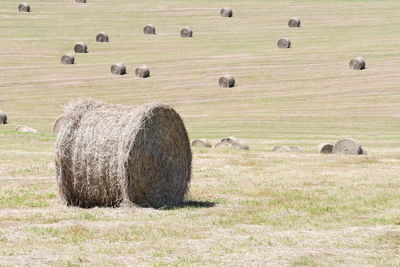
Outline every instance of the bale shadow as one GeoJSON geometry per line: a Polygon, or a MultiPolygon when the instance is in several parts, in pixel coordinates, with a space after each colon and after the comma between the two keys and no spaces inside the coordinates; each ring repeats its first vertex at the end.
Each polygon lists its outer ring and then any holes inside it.
{"type": "Polygon", "coordinates": [[[174,206],[170,206],[161,208],[161,209],[166,210],[180,209],[187,208],[210,208],[216,206],[216,204],[215,202],[207,201],[202,201],[188,200],[174,206]]]}

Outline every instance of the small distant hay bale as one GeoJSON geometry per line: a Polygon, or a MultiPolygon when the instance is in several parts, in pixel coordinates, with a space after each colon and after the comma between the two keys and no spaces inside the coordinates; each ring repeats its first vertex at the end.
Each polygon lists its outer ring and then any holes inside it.
{"type": "Polygon", "coordinates": [[[277,44],[278,48],[282,48],[280,49],[286,48],[290,48],[291,46],[291,41],[287,38],[283,38],[279,40],[277,44]]]}
{"type": "Polygon", "coordinates": [[[115,75],[125,75],[126,73],[126,66],[122,63],[116,63],[118,64],[113,64],[111,67],[111,73],[115,75]]]}
{"type": "Polygon", "coordinates": [[[0,125],[5,124],[9,123],[7,121],[7,114],[3,111],[0,110],[0,125]]]}
{"type": "Polygon", "coordinates": [[[21,3],[18,7],[18,11],[21,12],[30,12],[31,10],[30,5],[26,3],[21,3]]]}
{"type": "Polygon", "coordinates": [[[55,162],[56,168],[56,178],[61,199],[68,205],[89,208],[97,206],[102,207],[116,207],[122,205],[135,205],[155,207],[173,206],[182,203],[188,190],[191,177],[192,154],[186,129],[180,116],[174,109],[166,105],[157,103],[146,104],[138,107],[127,107],[119,105],[113,105],[86,99],[82,99],[71,103],[66,109],[63,124],[57,137],[55,162]]]}
{"type": "Polygon", "coordinates": [[[303,152],[299,147],[295,146],[278,145],[275,145],[272,150],[273,152],[284,153],[292,152],[295,153],[303,153],[303,152]]]}
{"type": "Polygon", "coordinates": [[[61,58],[61,63],[64,64],[74,64],[75,60],[75,57],[71,54],[65,54],[67,55],[63,55],[61,58]]]}
{"type": "Polygon", "coordinates": [[[225,7],[221,9],[220,12],[220,16],[223,17],[231,17],[233,16],[233,12],[232,8],[226,7],[225,7]]]}
{"type": "Polygon", "coordinates": [[[96,37],[96,42],[109,42],[109,38],[108,34],[104,32],[101,32],[97,34],[96,37]]]}
{"type": "Polygon", "coordinates": [[[211,142],[206,139],[196,139],[192,141],[191,146],[196,147],[205,147],[210,148],[212,147],[211,142]]]}
{"type": "Polygon", "coordinates": [[[303,150],[296,146],[289,146],[289,147],[291,151],[292,152],[299,153],[303,153],[303,150]]]}
{"type": "Polygon", "coordinates": [[[288,24],[289,27],[300,27],[301,22],[299,18],[295,17],[293,17],[289,19],[288,24]]]}
{"type": "Polygon", "coordinates": [[[361,70],[365,69],[366,65],[365,61],[362,57],[358,57],[356,58],[351,60],[349,64],[350,69],[353,70],[361,70]]]}
{"type": "Polygon", "coordinates": [[[143,33],[146,34],[156,34],[156,30],[154,25],[150,24],[149,24],[145,26],[143,30],[143,33]]]}
{"type": "Polygon", "coordinates": [[[247,144],[235,137],[231,136],[231,137],[224,138],[219,142],[215,145],[215,148],[232,148],[236,149],[249,150],[249,145],[247,144]]]}
{"type": "Polygon", "coordinates": [[[75,0],[76,3],[85,3],[88,1],[86,0],[75,0]]]}
{"type": "Polygon", "coordinates": [[[235,86],[235,80],[233,76],[234,75],[227,74],[229,75],[225,75],[221,77],[220,76],[219,83],[220,87],[226,88],[230,88],[235,86]]]}
{"type": "Polygon", "coordinates": [[[142,65],[142,66],[137,67],[135,71],[135,75],[140,78],[145,78],[150,77],[150,70],[146,65],[142,65]]]}
{"type": "Polygon", "coordinates": [[[317,153],[326,154],[332,154],[333,149],[333,145],[326,143],[322,143],[318,145],[317,149],[317,153]]]}
{"type": "Polygon", "coordinates": [[[187,27],[186,27],[182,29],[180,33],[180,36],[184,38],[191,38],[193,36],[193,32],[192,29],[191,29],[187,27]]]}
{"type": "Polygon", "coordinates": [[[74,46],[74,52],[77,53],[85,53],[89,52],[86,50],[88,49],[86,44],[82,42],[78,43],[74,46]]]}
{"type": "Polygon", "coordinates": [[[40,133],[37,130],[24,125],[23,125],[16,127],[16,131],[18,132],[27,133],[40,133]]]}
{"type": "Polygon", "coordinates": [[[62,123],[65,117],[64,115],[59,117],[58,117],[56,121],[54,122],[53,127],[53,134],[56,135],[59,133],[61,126],[62,128],[62,123]]]}
{"type": "Polygon", "coordinates": [[[364,151],[361,145],[355,141],[351,139],[343,139],[336,142],[336,143],[333,148],[332,153],[335,154],[355,155],[361,155],[365,152],[362,151],[364,151]]]}

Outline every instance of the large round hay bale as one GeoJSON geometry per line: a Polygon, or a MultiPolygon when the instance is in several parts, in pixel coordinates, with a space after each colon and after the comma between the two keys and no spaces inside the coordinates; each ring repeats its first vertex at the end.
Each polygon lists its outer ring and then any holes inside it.
{"type": "Polygon", "coordinates": [[[247,144],[243,141],[235,137],[231,136],[231,137],[224,138],[219,142],[215,145],[215,148],[232,148],[236,149],[249,150],[249,145],[247,144]]]}
{"type": "Polygon", "coordinates": [[[74,52],[77,53],[85,53],[89,52],[87,50],[87,45],[85,43],[81,42],[79,43],[77,43],[74,47],[74,52]]]}
{"type": "Polygon", "coordinates": [[[27,133],[40,133],[37,130],[24,125],[23,125],[16,127],[16,131],[18,132],[27,133]]]}
{"type": "Polygon", "coordinates": [[[88,1],[86,0],[75,0],[76,3],[85,3],[88,1]]]}
{"type": "Polygon", "coordinates": [[[156,30],[154,25],[150,24],[149,24],[145,26],[143,30],[143,33],[146,34],[156,34],[156,30]]]}
{"type": "Polygon", "coordinates": [[[223,17],[231,17],[233,16],[233,12],[232,8],[226,7],[225,7],[221,9],[220,12],[220,16],[223,17]]]}
{"type": "Polygon", "coordinates": [[[56,173],[58,188],[61,198],[67,205],[78,206],[88,208],[98,206],[109,206],[114,207],[123,204],[135,204],[143,206],[160,207],[177,205],[183,201],[189,186],[191,175],[191,169],[192,155],[188,135],[182,120],[175,110],[166,105],[156,103],[148,104],[137,107],[126,107],[119,105],[114,105],[82,99],[72,103],[66,108],[65,117],[56,142],[56,173]]]}
{"type": "Polygon", "coordinates": [[[205,147],[210,148],[212,147],[211,142],[206,139],[196,139],[192,141],[191,146],[196,147],[205,147]]]}
{"type": "Polygon", "coordinates": [[[356,155],[362,155],[363,153],[363,149],[361,145],[355,141],[351,139],[343,139],[336,142],[331,153],[336,154],[356,155]]]}
{"type": "Polygon", "coordinates": [[[186,27],[182,29],[180,33],[180,36],[184,38],[189,38],[193,36],[193,32],[192,29],[191,29],[187,27],[186,27]]]}
{"type": "Polygon", "coordinates": [[[74,64],[75,60],[74,56],[71,54],[65,54],[67,55],[63,55],[61,58],[61,63],[64,64],[74,64]]]}
{"type": "Polygon", "coordinates": [[[333,149],[333,145],[326,143],[322,143],[318,145],[317,149],[317,153],[326,154],[332,154],[333,149]]]}
{"type": "Polygon", "coordinates": [[[62,116],[58,117],[56,121],[54,122],[53,126],[53,130],[52,130],[54,135],[57,135],[59,132],[62,126],[62,123],[65,117],[63,114],[62,116]]]}
{"type": "Polygon", "coordinates": [[[355,70],[361,70],[365,69],[366,65],[365,61],[362,57],[358,57],[356,58],[351,60],[349,64],[350,69],[355,70]]]}
{"type": "Polygon", "coordinates": [[[124,64],[122,63],[116,63],[118,64],[113,64],[111,67],[111,73],[115,75],[122,75],[126,74],[126,68],[124,64]]]}
{"type": "Polygon", "coordinates": [[[5,124],[7,124],[7,114],[3,111],[0,110],[0,125],[5,124]]]}
{"type": "Polygon", "coordinates": [[[109,38],[108,34],[104,32],[101,32],[97,34],[96,37],[96,42],[109,42],[109,38]]]}
{"type": "Polygon", "coordinates": [[[137,67],[135,71],[135,74],[137,77],[144,78],[150,77],[150,70],[146,65],[142,65],[142,66],[137,67]]]}
{"type": "Polygon", "coordinates": [[[301,22],[299,18],[295,17],[293,17],[289,19],[288,24],[289,27],[300,27],[301,22]]]}
{"type": "Polygon", "coordinates": [[[287,38],[283,38],[279,40],[277,44],[278,48],[290,48],[291,46],[291,41],[287,38]]]}
{"type": "Polygon", "coordinates": [[[30,12],[31,10],[30,5],[26,3],[21,3],[18,7],[18,11],[21,12],[30,12]]]}
{"type": "Polygon", "coordinates": [[[234,87],[235,85],[235,80],[233,76],[234,75],[227,74],[229,75],[225,75],[221,77],[220,76],[219,83],[220,87],[227,88],[234,87]]]}

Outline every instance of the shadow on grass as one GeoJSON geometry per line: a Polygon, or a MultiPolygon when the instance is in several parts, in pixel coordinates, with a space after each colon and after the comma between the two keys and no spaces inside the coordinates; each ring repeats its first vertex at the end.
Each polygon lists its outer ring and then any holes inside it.
{"type": "Polygon", "coordinates": [[[215,206],[216,204],[215,202],[207,201],[200,201],[188,200],[174,206],[166,207],[161,208],[161,209],[168,210],[178,209],[189,208],[210,208],[215,206]]]}

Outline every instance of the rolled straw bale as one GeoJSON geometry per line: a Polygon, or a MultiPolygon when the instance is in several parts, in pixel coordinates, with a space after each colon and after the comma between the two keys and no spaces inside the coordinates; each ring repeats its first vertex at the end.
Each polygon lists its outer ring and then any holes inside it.
{"type": "Polygon", "coordinates": [[[241,140],[235,137],[231,136],[231,137],[224,138],[219,142],[215,145],[215,148],[232,148],[236,149],[249,150],[249,145],[245,143],[241,140]]]}
{"type": "Polygon", "coordinates": [[[288,24],[289,27],[300,27],[301,22],[299,18],[295,17],[293,17],[289,19],[288,24]]]}
{"type": "Polygon", "coordinates": [[[3,111],[0,110],[0,125],[5,124],[7,124],[7,114],[3,111]]]}
{"type": "Polygon", "coordinates": [[[186,27],[182,29],[180,33],[181,37],[185,38],[187,37],[189,38],[193,36],[193,32],[190,28],[186,27]]]}
{"type": "Polygon", "coordinates": [[[326,154],[332,154],[333,146],[333,145],[326,143],[322,143],[318,145],[317,149],[317,153],[326,154]]]}
{"type": "Polygon", "coordinates": [[[278,48],[290,48],[291,46],[291,41],[287,38],[283,38],[279,40],[277,44],[278,48]]]}
{"type": "Polygon", "coordinates": [[[210,148],[212,147],[211,142],[206,139],[196,139],[192,141],[191,146],[198,147],[205,147],[210,148]]]}
{"type": "Polygon", "coordinates": [[[292,152],[299,153],[303,153],[303,149],[302,151],[299,147],[295,146],[289,146],[289,147],[291,151],[292,152]]]}
{"type": "Polygon", "coordinates": [[[85,43],[81,42],[79,43],[77,43],[74,47],[74,52],[77,53],[85,53],[89,52],[87,50],[87,45],[85,43]]]}
{"type": "Polygon", "coordinates": [[[350,69],[355,70],[361,70],[365,69],[366,65],[365,61],[362,57],[358,57],[356,58],[351,60],[349,64],[350,69]]]}
{"type": "Polygon", "coordinates": [[[101,32],[97,34],[96,37],[96,42],[109,42],[109,38],[108,34],[104,32],[101,32]]]}
{"type": "Polygon", "coordinates": [[[115,75],[122,75],[126,74],[126,68],[124,64],[122,63],[116,63],[118,64],[113,64],[111,67],[111,73],[115,75]]]}
{"type": "Polygon", "coordinates": [[[16,130],[17,132],[28,133],[40,133],[35,129],[31,128],[27,126],[22,125],[17,127],[16,126],[16,130]]]}
{"type": "Polygon", "coordinates": [[[351,139],[343,139],[341,140],[340,140],[334,145],[332,153],[335,154],[358,155],[362,155],[364,153],[361,145],[355,141],[351,139]]]}
{"type": "Polygon", "coordinates": [[[192,156],[189,139],[185,127],[181,118],[173,108],[159,103],[146,104],[135,108],[109,104],[86,99],[82,99],[69,104],[65,111],[65,117],[56,142],[56,156],[55,160],[58,189],[62,200],[68,205],[88,208],[98,206],[109,206],[114,207],[124,204],[156,207],[171,206],[181,203],[186,195],[191,177],[191,168],[192,156]]]}
{"type": "Polygon", "coordinates": [[[23,3],[18,6],[18,11],[21,12],[29,12],[31,11],[30,6],[30,5],[26,3],[23,3]]]}
{"type": "Polygon", "coordinates": [[[55,122],[54,121],[53,128],[53,134],[56,135],[59,133],[61,126],[62,128],[62,123],[65,117],[64,114],[63,116],[59,116],[55,122]]]}
{"type": "Polygon", "coordinates": [[[85,3],[88,1],[86,0],[75,0],[76,3],[85,3]]]}
{"type": "Polygon", "coordinates": [[[145,26],[143,30],[143,33],[146,34],[156,34],[156,30],[154,25],[150,24],[149,24],[145,26]]]}
{"type": "Polygon", "coordinates": [[[299,148],[296,146],[277,145],[272,149],[273,152],[284,153],[290,152],[297,153],[302,153],[303,151],[299,148]]]}
{"type": "Polygon", "coordinates": [[[137,67],[135,71],[135,74],[137,77],[144,78],[150,77],[150,70],[146,65],[142,65],[142,66],[137,67]]]}
{"type": "Polygon", "coordinates": [[[220,87],[226,88],[230,88],[235,86],[235,80],[233,76],[234,75],[227,74],[229,75],[225,75],[221,77],[220,76],[219,83],[220,87]]]}
{"type": "Polygon", "coordinates": [[[65,54],[67,55],[63,55],[61,58],[61,63],[64,64],[74,64],[75,60],[74,56],[71,54],[65,54]]]}
{"type": "Polygon", "coordinates": [[[221,9],[220,12],[220,16],[223,17],[231,17],[233,16],[233,12],[232,8],[226,7],[225,7],[221,9]]]}

